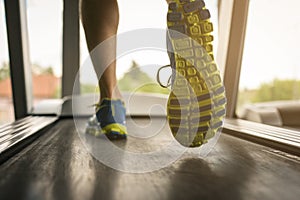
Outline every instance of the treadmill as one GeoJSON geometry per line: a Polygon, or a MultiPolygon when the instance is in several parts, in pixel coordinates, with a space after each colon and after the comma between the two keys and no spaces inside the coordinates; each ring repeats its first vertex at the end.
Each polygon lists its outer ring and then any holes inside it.
{"type": "MultiPolygon", "coordinates": [[[[136,95],[134,103],[127,117],[127,124],[130,135],[126,141],[117,141],[111,142],[114,148],[102,152],[98,150],[109,143],[106,139],[93,138],[83,133],[93,109],[87,106],[94,98],[90,95],[80,95],[78,88],[73,89],[73,85],[79,65],[79,33],[78,10],[74,9],[78,4],[78,0],[64,0],[63,91],[64,99],[44,101],[34,108],[30,96],[30,76],[28,72],[28,64],[26,56],[26,31],[24,31],[24,1],[14,0],[5,0],[5,5],[11,66],[14,103],[16,121],[0,127],[0,199],[127,199],[262,199],[299,199],[300,193],[300,142],[299,131],[281,128],[238,119],[229,113],[225,121],[225,125],[216,144],[212,146],[207,156],[201,156],[198,149],[174,149],[160,153],[154,153],[170,146],[174,140],[166,122],[166,113],[160,109],[152,111],[151,115],[146,114],[154,102],[162,107],[166,105],[166,96],[136,95]],[[116,159],[110,159],[110,150],[119,152],[116,159]],[[142,157],[136,156],[138,154],[146,154],[142,157]]],[[[123,95],[128,99],[128,94],[123,95]]]]}

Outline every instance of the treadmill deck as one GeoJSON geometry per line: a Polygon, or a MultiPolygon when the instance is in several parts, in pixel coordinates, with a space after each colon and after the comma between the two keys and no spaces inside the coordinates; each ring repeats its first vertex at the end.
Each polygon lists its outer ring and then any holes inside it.
{"type": "MultiPolygon", "coordinates": [[[[218,142],[211,152],[206,158],[202,159],[191,153],[186,153],[179,159],[167,167],[148,173],[124,173],[108,167],[92,157],[83,144],[75,128],[73,119],[64,119],[57,122],[53,127],[49,129],[32,143],[0,166],[0,199],[273,199],[298,199],[300,195],[300,163],[299,158],[283,154],[279,154],[276,150],[259,145],[222,133],[218,142]]],[[[171,134],[166,123],[158,136],[154,136],[155,139],[145,139],[142,144],[137,142],[135,137],[129,137],[127,142],[119,141],[117,145],[129,151],[151,151],[157,144],[166,142],[171,134]]],[[[129,131],[135,132],[137,124],[148,123],[149,119],[140,118],[129,121],[128,126],[129,131]]],[[[152,118],[154,126],[161,123],[165,118],[152,118]]],[[[153,131],[145,128],[145,133],[151,135],[153,131]]],[[[139,159],[135,165],[139,166],[139,159]]]]}

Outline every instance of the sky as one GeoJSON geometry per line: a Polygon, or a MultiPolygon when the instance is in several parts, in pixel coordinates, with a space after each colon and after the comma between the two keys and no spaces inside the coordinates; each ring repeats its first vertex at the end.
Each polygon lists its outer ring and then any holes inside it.
{"type": "MultiPolygon", "coordinates": [[[[62,19],[63,5],[61,0],[27,0],[28,35],[29,35],[30,58],[32,63],[36,63],[42,66],[53,66],[54,71],[57,75],[61,75],[61,61],[62,47],[61,43],[62,33],[62,19]]],[[[120,34],[137,29],[150,28],[166,29],[166,21],[167,5],[165,0],[153,0],[149,1],[133,0],[119,0],[120,21],[119,24],[118,34],[120,34]]],[[[130,68],[132,60],[135,60],[150,75],[154,78],[154,73],[153,72],[157,70],[159,66],[169,64],[169,59],[166,52],[158,51],[140,50],[135,52],[129,53],[117,60],[117,75],[119,78],[130,68]]],[[[0,10],[1,14],[0,21],[0,31],[1,41],[0,45],[1,49],[7,49],[6,41],[2,42],[6,36],[4,30],[5,28],[3,8],[3,0],[0,0],[0,10]]],[[[81,27],[81,36],[80,40],[81,50],[81,64],[85,63],[89,56],[88,55],[83,28],[81,27]]],[[[96,82],[95,77],[91,79],[88,75],[93,73],[92,67],[86,68],[84,68],[85,72],[81,77],[81,81],[86,82],[90,81],[94,83],[96,82]]],[[[0,62],[8,59],[7,51],[5,54],[0,55],[0,62]]],[[[212,0],[207,5],[210,7],[216,7],[216,0],[212,0]]],[[[213,14],[214,21],[217,19],[217,15],[213,14]]],[[[212,12],[217,10],[211,9],[212,12]]]]}
{"type": "MultiPolygon", "coordinates": [[[[249,13],[247,30],[240,83],[240,88],[257,88],[261,83],[270,81],[276,78],[287,78],[300,79],[300,64],[299,60],[300,54],[300,16],[299,12],[300,4],[300,0],[251,0],[249,13]]],[[[29,34],[30,56],[31,62],[39,64],[46,67],[53,66],[56,75],[61,75],[62,33],[62,12],[63,6],[61,0],[27,0],[28,36],[29,34]]],[[[120,17],[119,34],[136,29],[145,28],[155,28],[166,29],[166,19],[167,5],[164,0],[119,0],[120,17]]],[[[122,76],[130,66],[132,60],[143,66],[142,68],[153,77],[158,66],[168,64],[169,62],[166,52],[158,51],[140,50],[126,55],[120,58],[117,62],[117,72],[118,78],[122,76]]],[[[7,44],[5,28],[3,0],[0,0],[0,63],[8,60],[7,44]]],[[[81,26],[81,63],[83,64],[88,57],[88,53],[85,42],[83,31],[81,26]]],[[[213,21],[217,22],[216,4],[216,0],[208,1],[206,3],[212,14],[213,21]]],[[[83,77],[83,82],[89,79],[83,77]]],[[[216,39],[217,30],[214,33],[216,39]]],[[[215,43],[215,50],[218,44],[215,43]]],[[[92,68],[90,72],[93,73],[92,68]]]]}
{"type": "Polygon", "coordinates": [[[240,88],[255,88],[264,82],[269,82],[275,78],[286,79],[296,79],[300,80],[300,15],[300,0],[251,0],[249,13],[244,51],[241,76],[240,79],[240,88]]]}

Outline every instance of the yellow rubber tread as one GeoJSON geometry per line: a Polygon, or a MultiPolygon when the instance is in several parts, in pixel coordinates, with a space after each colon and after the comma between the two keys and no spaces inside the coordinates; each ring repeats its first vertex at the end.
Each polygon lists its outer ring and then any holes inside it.
{"type": "Polygon", "coordinates": [[[109,134],[111,132],[116,132],[120,134],[121,135],[125,135],[127,134],[127,130],[126,126],[116,123],[112,123],[114,124],[110,124],[102,128],[103,133],[105,134],[109,134]]]}
{"type": "Polygon", "coordinates": [[[223,119],[225,115],[225,108],[226,100],[224,87],[221,78],[220,73],[214,60],[212,43],[213,37],[211,34],[213,30],[213,26],[210,20],[210,13],[205,7],[204,1],[200,0],[175,0],[175,2],[169,4],[167,23],[169,31],[169,35],[172,48],[174,54],[176,75],[173,81],[172,90],[169,96],[167,108],[167,113],[169,125],[172,133],[179,143],[188,147],[198,147],[207,142],[208,139],[212,138],[215,134],[222,126],[223,119]]]}
{"type": "Polygon", "coordinates": [[[93,125],[88,125],[85,132],[88,134],[98,137],[104,135],[105,135],[110,139],[125,139],[127,136],[127,127],[117,123],[112,123],[114,124],[110,124],[102,128],[97,124],[93,125]]]}

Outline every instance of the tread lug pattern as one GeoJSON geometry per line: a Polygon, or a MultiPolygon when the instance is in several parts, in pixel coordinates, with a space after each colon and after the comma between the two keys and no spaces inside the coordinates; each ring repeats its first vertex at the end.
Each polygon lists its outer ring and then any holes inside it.
{"type": "Polygon", "coordinates": [[[209,11],[205,8],[205,4],[203,0],[175,0],[175,2],[169,4],[169,9],[167,17],[170,41],[174,54],[171,58],[171,63],[174,63],[176,72],[168,102],[167,110],[169,125],[172,133],[178,142],[184,146],[191,147],[198,147],[206,143],[211,138],[215,136],[217,132],[221,130],[226,110],[225,108],[226,104],[225,89],[217,66],[214,60],[212,42],[214,38],[211,34],[213,30],[213,25],[209,20],[211,16],[209,11]]]}
{"type": "Polygon", "coordinates": [[[189,13],[197,11],[199,9],[203,8],[205,5],[204,1],[200,0],[196,1],[191,1],[193,2],[186,1],[183,5],[183,9],[185,13],[189,13]]]}

